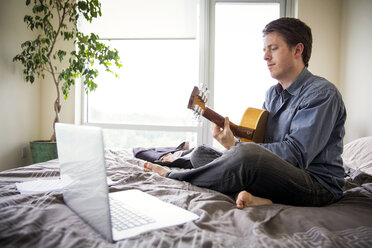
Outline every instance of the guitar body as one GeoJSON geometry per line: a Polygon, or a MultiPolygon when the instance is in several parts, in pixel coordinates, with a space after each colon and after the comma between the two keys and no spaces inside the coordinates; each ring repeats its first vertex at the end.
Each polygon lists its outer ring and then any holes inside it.
{"type": "Polygon", "coordinates": [[[247,108],[241,120],[240,125],[241,126],[253,129],[255,130],[252,139],[242,138],[241,137],[241,141],[246,142],[264,143],[265,132],[267,121],[268,115],[268,111],[249,107],[250,108],[247,108]]]}
{"type": "MultiPolygon", "coordinates": [[[[266,126],[268,114],[268,111],[260,109],[252,108],[247,108],[242,118],[241,122],[239,126],[231,122],[230,123],[230,127],[235,137],[239,137],[241,141],[248,142],[262,143],[264,140],[266,126]]],[[[208,107],[206,105],[206,94],[198,89],[197,87],[194,87],[188,103],[188,108],[193,110],[222,128],[224,127],[224,117],[220,115],[208,107]]]]}

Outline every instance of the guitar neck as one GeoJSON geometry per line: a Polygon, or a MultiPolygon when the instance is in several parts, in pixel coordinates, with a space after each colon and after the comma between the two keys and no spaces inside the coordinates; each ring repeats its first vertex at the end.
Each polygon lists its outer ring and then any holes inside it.
{"type": "MultiPolygon", "coordinates": [[[[254,129],[249,128],[241,126],[239,126],[231,122],[230,123],[230,128],[234,136],[247,139],[252,140],[254,132],[254,129]]],[[[208,107],[205,107],[205,110],[203,114],[204,117],[214,123],[218,126],[222,128],[224,127],[224,124],[225,118],[217,113],[213,110],[208,107]]]]}

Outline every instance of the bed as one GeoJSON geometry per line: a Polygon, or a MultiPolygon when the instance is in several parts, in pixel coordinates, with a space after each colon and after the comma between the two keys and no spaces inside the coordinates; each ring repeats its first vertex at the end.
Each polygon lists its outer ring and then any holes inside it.
{"type": "Polygon", "coordinates": [[[117,184],[110,187],[110,192],[131,189],[139,189],[163,200],[189,210],[200,216],[198,220],[181,225],[145,233],[132,238],[113,243],[108,242],[86,224],[65,205],[61,193],[56,191],[36,194],[20,194],[14,183],[38,179],[55,179],[59,177],[59,168],[58,159],[0,172],[0,247],[372,247],[372,137],[366,137],[347,144],[343,155],[346,171],[346,182],[343,198],[338,202],[325,207],[296,207],[279,204],[253,207],[248,207],[242,210],[237,209],[232,198],[214,191],[194,186],[190,184],[161,177],[153,173],[144,173],[141,167],[143,161],[134,157],[130,150],[106,149],[107,176],[117,184]]]}

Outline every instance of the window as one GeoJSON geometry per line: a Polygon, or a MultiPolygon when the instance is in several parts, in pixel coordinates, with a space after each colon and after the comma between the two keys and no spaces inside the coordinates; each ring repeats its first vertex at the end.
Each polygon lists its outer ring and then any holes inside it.
{"type": "MultiPolygon", "coordinates": [[[[247,107],[262,108],[266,90],[275,83],[266,67],[266,63],[263,59],[263,40],[262,31],[267,23],[280,17],[280,3],[266,2],[267,3],[247,2],[216,2],[214,12],[214,54],[213,83],[214,109],[223,116],[229,116],[230,121],[239,125],[242,116],[247,107]]],[[[213,140],[213,146],[222,148],[217,141],[213,140]]]]}
{"type": "Polygon", "coordinates": [[[204,143],[212,143],[208,121],[195,122],[192,111],[186,108],[193,86],[207,86],[211,92],[208,104],[222,115],[228,115],[232,121],[238,124],[245,108],[249,106],[261,108],[266,90],[273,82],[266,69],[263,59],[262,30],[265,24],[283,14],[284,1],[236,1],[178,0],[104,0],[102,4],[102,18],[91,24],[81,22],[79,28],[84,32],[94,31],[105,42],[119,50],[123,67],[119,72],[120,80],[102,71],[97,79],[98,89],[87,96],[83,93],[82,116],[82,124],[103,126],[106,146],[134,147],[165,146],[177,145],[183,141],[189,140],[192,146],[204,143]]]}
{"type": "Polygon", "coordinates": [[[215,6],[215,31],[214,76],[215,109],[231,116],[231,119],[239,122],[242,115],[248,106],[262,108],[264,95],[269,86],[275,83],[267,70],[266,63],[263,59],[263,40],[262,31],[267,23],[274,19],[278,19],[280,15],[279,8],[279,3],[236,3],[218,2],[215,6]],[[240,104],[236,104],[238,98],[240,104]]]}

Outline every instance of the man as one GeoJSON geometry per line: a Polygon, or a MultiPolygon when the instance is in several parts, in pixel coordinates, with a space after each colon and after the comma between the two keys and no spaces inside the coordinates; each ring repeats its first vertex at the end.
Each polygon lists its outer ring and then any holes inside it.
{"type": "Polygon", "coordinates": [[[321,206],[329,204],[341,198],[344,172],[341,156],[343,147],[344,125],[346,118],[346,112],[342,98],[336,87],[325,79],[311,74],[307,68],[311,53],[312,43],[311,29],[300,20],[292,18],[281,18],[269,23],[263,31],[264,37],[264,57],[272,77],[278,80],[278,84],[271,87],[267,92],[263,108],[269,111],[264,143],[260,144],[238,142],[232,134],[227,117],[223,130],[214,125],[213,134],[214,138],[226,148],[226,152],[220,153],[212,148],[205,146],[197,147],[190,159],[195,169],[184,171],[171,171],[158,165],[145,162],[144,171],[152,171],[169,178],[186,181],[198,186],[209,188],[227,194],[237,194],[236,204],[238,208],[255,205],[278,203],[301,206],[321,206]]]}

